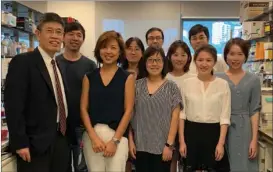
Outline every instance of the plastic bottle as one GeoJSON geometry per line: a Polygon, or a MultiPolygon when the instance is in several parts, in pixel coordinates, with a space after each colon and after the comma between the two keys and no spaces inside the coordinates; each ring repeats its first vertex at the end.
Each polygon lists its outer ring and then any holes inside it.
{"type": "Polygon", "coordinates": [[[5,33],[4,34],[4,38],[1,42],[2,46],[1,47],[1,55],[7,56],[9,52],[8,49],[10,41],[9,38],[9,34],[5,33]]]}
{"type": "Polygon", "coordinates": [[[10,46],[11,50],[11,54],[10,54],[12,57],[16,55],[17,54],[16,50],[17,46],[17,42],[16,42],[14,37],[11,37],[11,45],[10,46]]]}

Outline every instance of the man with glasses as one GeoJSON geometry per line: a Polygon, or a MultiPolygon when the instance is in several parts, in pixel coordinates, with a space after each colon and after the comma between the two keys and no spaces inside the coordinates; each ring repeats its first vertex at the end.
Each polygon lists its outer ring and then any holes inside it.
{"type": "MultiPolygon", "coordinates": [[[[192,47],[194,50],[195,51],[202,46],[205,45],[209,44],[209,33],[208,28],[202,25],[198,24],[192,27],[189,32],[189,37],[190,43],[192,47]]],[[[227,66],[222,57],[218,57],[217,62],[214,67],[214,72],[223,72],[227,70],[228,69],[227,66]]],[[[193,60],[190,66],[190,73],[196,73],[196,67],[193,60]]]]}
{"type": "Polygon", "coordinates": [[[36,34],[39,41],[39,46],[32,52],[16,55],[11,61],[9,67],[5,85],[4,97],[4,101],[7,119],[9,134],[10,148],[17,156],[17,172],[67,172],[69,165],[69,147],[66,135],[67,102],[66,101],[66,85],[63,81],[61,74],[55,59],[55,54],[60,50],[63,39],[64,29],[64,24],[62,19],[57,13],[45,13],[42,17],[37,27],[36,34]]]}
{"type": "Polygon", "coordinates": [[[159,28],[155,27],[150,28],[148,31],[147,31],[145,36],[147,45],[149,46],[153,46],[157,47],[162,48],[164,41],[164,35],[163,31],[159,28]]]}

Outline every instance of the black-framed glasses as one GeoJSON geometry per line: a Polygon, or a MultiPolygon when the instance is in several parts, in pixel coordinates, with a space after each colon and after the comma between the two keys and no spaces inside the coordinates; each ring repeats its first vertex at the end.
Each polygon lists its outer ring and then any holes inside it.
{"type": "Polygon", "coordinates": [[[150,36],[152,37],[148,37],[148,40],[152,41],[155,40],[161,40],[163,38],[160,36],[154,37],[150,36]]]}

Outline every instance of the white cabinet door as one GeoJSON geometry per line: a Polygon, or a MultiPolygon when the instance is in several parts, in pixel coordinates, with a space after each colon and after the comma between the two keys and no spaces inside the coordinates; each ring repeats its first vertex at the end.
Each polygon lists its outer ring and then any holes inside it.
{"type": "Polygon", "coordinates": [[[17,168],[16,159],[15,157],[12,157],[11,161],[10,161],[6,164],[3,166],[2,167],[2,172],[17,172],[17,168]]]}
{"type": "Polygon", "coordinates": [[[260,141],[258,142],[259,146],[258,154],[259,166],[259,172],[265,172],[265,143],[264,143],[260,141]]]}
{"type": "Polygon", "coordinates": [[[271,168],[272,170],[272,163],[273,159],[272,154],[272,145],[270,145],[264,142],[260,141],[259,142],[259,155],[258,153],[259,159],[259,171],[262,172],[266,172],[271,168]]]}

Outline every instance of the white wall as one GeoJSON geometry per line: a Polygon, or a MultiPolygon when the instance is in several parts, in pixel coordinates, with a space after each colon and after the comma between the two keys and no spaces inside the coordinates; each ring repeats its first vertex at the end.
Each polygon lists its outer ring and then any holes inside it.
{"type": "Polygon", "coordinates": [[[163,46],[165,50],[169,47],[169,43],[179,38],[180,34],[179,25],[180,27],[180,2],[105,2],[99,1],[101,2],[96,2],[96,39],[104,30],[104,28],[109,29],[114,29],[122,33],[125,40],[133,36],[139,37],[143,42],[146,46],[145,34],[148,29],[152,27],[159,27],[164,31],[165,39],[163,46]]]}
{"type": "Polygon", "coordinates": [[[164,49],[166,50],[172,41],[180,38],[180,28],[181,16],[184,17],[198,18],[203,17],[217,18],[226,17],[239,17],[239,13],[240,1],[192,1],[172,2],[152,1],[148,2],[142,1],[134,1],[125,2],[111,1],[107,2],[99,1],[94,2],[82,1],[22,1],[23,4],[42,12],[55,12],[59,14],[63,17],[70,16],[78,19],[86,29],[86,39],[81,51],[87,56],[93,57],[93,52],[95,45],[95,43],[100,34],[104,31],[104,28],[109,29],[114,29],[122,32],[125,40],[131,36],[136,36],[140,38],[146,46],[145,37],[146,31],[151,27],[159,27],[163,29],[166,36],[165,39],[164,49]]]}
{"type": "Polygon", "coordinates": [[[96,17],[95,23],[96,27],[96,39],[104,30],[114,29],[122,33],[125,40],[132,36],[138,36],[146,45],[145,34],[148,29],[152,27],[158,27],[163,30],[165,35],[165,39],[163,47],[165,51],[166,51],[171,43],[176,39],[180,39],[181,17],[209,17],[219,18],[224,17],[239,17],[239,10],[240,6],[239,2],[233,1],[222,1],[218,2],[213,1],[201,2],[196,1],[168,2],[156,2],[152,1],[148,2],[144,2],[140,1],[136,2],[106,2],[100,1],[95,3],[96,17]]]}
{"type": "Polygon", "coordinates": [[[94,57],[93,49],[94,51],[95,43],[95,2],[91,1],[47,1],[47,12],[53,12],[57,13],[62,17],[72,17],[76,19],[82,24],[86,31],[86,36],[85,41],[81,49],[82,54],[90,58],[94,57]]]}
{"type": "Polygon", "coordinates": [[[200,1],[190,1],[192,2],[187,1],[183,1],[182,3],[181,1],[181,11],[182,17],[194,17],[199,18],[199,17],[203,18],[208,17],[213,17],[217,18],[226,17],[239,17],[240,6],[240,2],[238,1],[200,1]]]}

